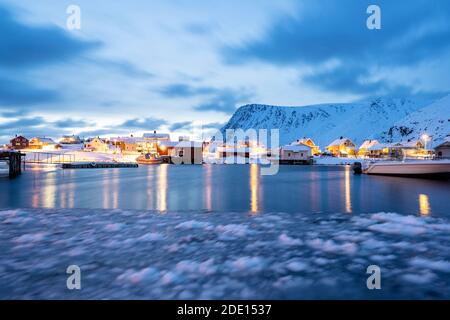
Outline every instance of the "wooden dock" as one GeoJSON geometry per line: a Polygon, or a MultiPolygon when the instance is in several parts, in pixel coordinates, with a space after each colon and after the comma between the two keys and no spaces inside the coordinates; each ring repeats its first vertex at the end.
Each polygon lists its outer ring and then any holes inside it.
{"type": "Polygon", "coordinates": [[[63,169],[88,169],[109,168],[127,168],[138,167],[138,163],[131,163],[109,162],[96,162],[98,163],[90,162],[81,162],[77,163],[63,163],[62,166],[63,169]]]}
{"type": "Polygon", "coordinates": [[[22,157],[26,155],[19,152],[11,151],[0,151],[0,160],[5,160],[8,162],[9,168],[9,178],[13,179],[14,178],[21,174],[22,170],[21,165],[22,161],[22,157]]]}

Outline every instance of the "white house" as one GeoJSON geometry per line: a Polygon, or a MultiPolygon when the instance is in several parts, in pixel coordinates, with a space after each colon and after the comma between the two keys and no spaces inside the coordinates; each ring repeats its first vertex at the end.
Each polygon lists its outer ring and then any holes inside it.
{"type": "Polygon", "coordinates": [[[281,147],[280,152],[280,163],[290,163],[301,162],[305,163],[311,161],[313,154],[313,148],[310,146],[302,144],[292,144],[281,147]]]}
{"type": "Polygon", "coordinates": [[[84,150],[87,151],[97,152],[108,153],[116,153],[121,152],[119,148],[111,144],[105,139],[104,139],[97,137],[98,138],[88,139],[84,144],[84,150]]]}
{"type": "Polygon", "coordinates": [[[358,150],[358,156],[371,156],[371,151],[373,151],[376,149],[376,145],[378,145],[380,144],[378,140],[373,139],[371,140],[365,140],[358,150]]]}
{"type": "Polygon", "coordinates": [[[436,156],[440,158],[450,158],[450,136],[447,136],[443,143],[442,143],[437,146],[436,145],[435,152],[436,156]]]}

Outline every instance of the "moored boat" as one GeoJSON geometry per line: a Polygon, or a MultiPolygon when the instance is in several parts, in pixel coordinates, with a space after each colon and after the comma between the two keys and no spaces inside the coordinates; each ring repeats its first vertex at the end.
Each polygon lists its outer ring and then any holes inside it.
{"type": "Polygon", "coordinates": [[[355,163],[353,169],[355,173],[362,173],[370,175],[389,175],[394,176],[417,177],[425,177],[440,178],[445,179],[450,177],[450,160],[412,160],[410,161],[380,161],[364,163],[355,163]]]}
{"type": "Polygon", "coordinates": [[[163,162],[161,158],[160,158],[155,154],[150,153],[139,156],[136,160],[136,161],[138,164],[147,165],[160,164],[163,162]]]}

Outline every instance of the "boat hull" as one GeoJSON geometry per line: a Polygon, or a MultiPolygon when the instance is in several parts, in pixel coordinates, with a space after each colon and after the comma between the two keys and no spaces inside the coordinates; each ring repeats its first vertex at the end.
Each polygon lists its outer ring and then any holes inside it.
{"type": "Polygon", "coordinates": [[[141,165],[152,165],[161,164],[162,162],[162,160],[137,160],[137,163],[141,165]]]}
{"type": "Polygon", "coordinates": [[[384,175],[393,176],[414,177],[441,178],[448,179],[450,172],[450,162],[429,161],[425,162],[413,162],[409,163],[407,162],[385,163],[377,163],[369,165],[367,169],[364,170],[364,173],[371,175],[384,175]]]}

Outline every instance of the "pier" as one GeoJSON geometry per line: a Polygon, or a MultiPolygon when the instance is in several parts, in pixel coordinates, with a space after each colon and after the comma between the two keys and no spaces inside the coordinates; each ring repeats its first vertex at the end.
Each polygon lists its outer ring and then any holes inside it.
{"type": "Polygon", "coordinates": [[[21,165],[22,161],[22,157],[26,155],[19,152],[7,151],[3,151],[1,152],[0,153],[0,160],[5,160],[8,162],[9,170],[9,178],[13,179],[14,178],[21,174],[22,170],[21,165]]]}
{"type": "Polygon", "coordinates": [[[91,162],[81,162],[77,163],[63,163],[62,166],[63,169],[86,169],[107,168],[125,168],[138,167],[138,163],[130,163],[108,162],[97,162],[99,163],[91,162]]]}

